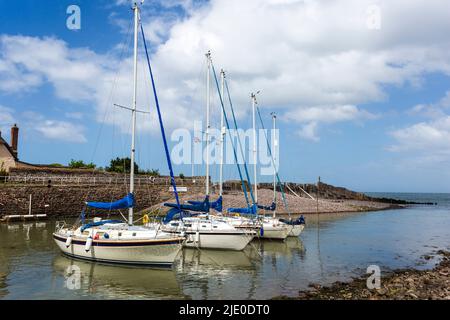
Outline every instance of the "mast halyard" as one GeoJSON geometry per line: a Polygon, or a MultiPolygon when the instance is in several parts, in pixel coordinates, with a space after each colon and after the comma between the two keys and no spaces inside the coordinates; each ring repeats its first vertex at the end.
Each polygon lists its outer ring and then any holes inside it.
{"type": "MultiPolygon", "coordinates": [[[[220,135],[221,133],[220,140],[220,148],[221,146],[220,153],[220,160],[219,181],[220,185],[219,188],[219,196],[222,196],[223,192],[223,175],[224,153],[224,142],[226,131],[225,132],[224,121],[224,115],[222,111],[221,114],[221,122],[220,126],[221,130],[220,135]]],[[[221,73],[221,96],[224,97],[224,88],[225,76],[225,72],[222,68],[221,73]]]]}
{"type": "Polygon", "coordinates": [[[256,204],[258,203],[257,184],[257,146],[256,125],[256,94],[252,93],[251,96],[252,101],[253,125],[253,151],[254,171],[254,199],[256,204]]]}
{"type": "MultiPolygon", "coordinates": [[[[132,113],[132,134],[131,145],[130,168],[130,193],[134,194],[134,178],[135,146],[136,117],[136,111],[137,89],[137,57],[138,35],[138,16],[139,8],[137,2],[134,2],[133,8],[134,14],[134,63],[133,86],[134,84],[133,90],[132,113]]],[[[128,224],[133,226],[133,207],[129,207],[128,224]]]]}
{"type": "Polygon", "coordinates": [[[206,141],[206,180],[205,182],[206,188],[205,192],[206,196],[209,196],[209,141],[210,119],[210,80],[211,58],[211,54],[209,50],[206,54],[207,63],[206,86],[206,131],[205,135],[206,141]]]}

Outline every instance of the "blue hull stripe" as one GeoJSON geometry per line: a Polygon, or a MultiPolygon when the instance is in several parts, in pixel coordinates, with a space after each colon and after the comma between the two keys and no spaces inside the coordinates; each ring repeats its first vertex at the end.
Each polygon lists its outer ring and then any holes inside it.
{"type": "MultiPolygon", "coordinates": [[[[93,239],[92,246],[113,247],[117,247],[144,246],[167,245],[178,244],[182,243],[182,240],[176,240],[168,241],[160,240],[162,241],[141,242],[135,241],[137,242],[126,241],[128,242],[102,242],[94,240],[93,239]]],[[[72,239],[72,244],[81,245],[85,245],[86,241],[72,239]]],[[[67,238],[62,237],[55,235],[53,235],[54,239],[61,242],[65,242],[67,238]]]]}
{"type": "Polygon", "coordinates": [[[87,261],[91,261],[100,263],[109,264],[121,265],[136,266],[152,266],[150,267],[169,269],[172,267],[173,263],[171,262],[165,262],[167,263],[161,262],[129,262],[117,260],[103,259],[92,258],[75,255],[70,254],[68,253],[62,252],[63,254],[64,255],[70,258],[87,261]]]}

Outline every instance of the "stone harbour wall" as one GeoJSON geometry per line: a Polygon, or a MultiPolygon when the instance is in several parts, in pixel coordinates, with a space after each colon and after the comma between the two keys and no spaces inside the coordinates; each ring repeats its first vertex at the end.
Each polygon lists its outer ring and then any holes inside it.
{"type": "MultiPolygon", "coordinates": [[[[97,201],[108,202],[120,199],[126,195],[127,191],[125,185],[112,185],[108,184],[91,186],[81,185],[57,185],[53,186],[9,184],[0,184],[0,216],[4,215],[21,214],[28,214],[29,206],[29,197],[32,196],[32,214],[46,214],[49,216],[78,216],[84,207],[86,201],[97,201]]],[[[136,209],[138,211],[158,203],[169,200],[173,197],[168,185],[148,184],[135,187],[136,209]]],[[[199,193],[203,191],[204,186],[200,184],[198,185],[185,185],[188,193],[199,193]]],[[[180,192],[181,198],[187,192],[180,192]]]]}

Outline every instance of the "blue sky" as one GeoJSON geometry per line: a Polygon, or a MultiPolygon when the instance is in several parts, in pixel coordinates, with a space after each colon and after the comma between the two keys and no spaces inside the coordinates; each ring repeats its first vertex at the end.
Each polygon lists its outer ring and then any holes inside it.
{"type": "MultiPolygon", "coordinates": [[[[447,2],[438,0],[426,1],[321,1],[272,0],[260,1],[211,1],[172,0],[163,2],[145,1],[142,11],[142,20],[150,48],[163,113],[169,135],[176,128],[192,129],[193,121],[204,118],[204,53],[211,49],[216,69],[226,68],[240,127],[251,127],[249,92],[260,89],[259,104],[268,126],[270,122],[269,112],[276,111],[279,117],[280,137],[280,175],[283,180],[314,183],[319,175],[324,182],[364,191],[450,192],[450,13],[447,2]],[[374,25],[369,21],[378,7],[380,23],[374,25]]],[[[73,158],[106,166],[112,157],[128,155],[129,133],[129,114],[113,107],[112,103],[129,104],[131,100],[131,46],[122,47],[131,40],[127,30],[132,17],[128,1],[40,1],[24,0],[19,10],[13,1],[0,1],[0,126],[3,136],[9,138],[9,127],[16,121],[20,127],[19,155],[22,160],[33,163],[67,163],[73,158]],[[66,26],[67,6],[77,4],[81,10],[81,30],[69,30],[66,26]]],[[[140,94],[137,104],[151,110],[150,116],[140,116],[138,139],[138,163],[143,168],[159,168],[162,173],[167,173],[159,130],[157,124],[147,75],[141,51],[139,64],[140,94]]],[[[237,178],[236,166],[225,167],[225,178],[237,178]]],[[[213,125],[218,123],[218,102],[215,96],[213,103],[213,125]]],[[[175,171],[190,175],[191,165],[177,165],[175,171]]],[[[215,165],[211,172],[216,178],[218,170],[215,165]]],[[[197,165],[194,172],[201,173],[203,168],[197,165]]],[[[270,177],[260,176],[261,181],[270,181],[270,177]]]]}

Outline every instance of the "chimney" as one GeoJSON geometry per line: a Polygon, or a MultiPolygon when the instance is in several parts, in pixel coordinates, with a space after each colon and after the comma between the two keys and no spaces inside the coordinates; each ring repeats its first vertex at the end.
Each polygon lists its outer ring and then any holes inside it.
{"type": "Polygon", "coordinates": [[[17,158],[18,154],[18,135],[19,129],[15,123],[13,127],[11,127],[11,149],[12,147],[14,157],[17,158]]]}

